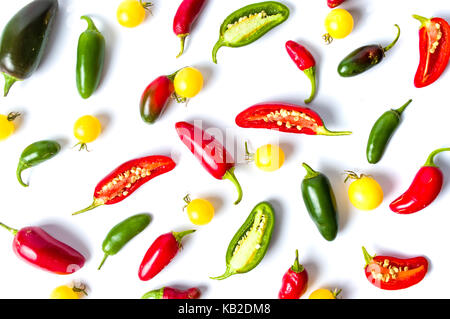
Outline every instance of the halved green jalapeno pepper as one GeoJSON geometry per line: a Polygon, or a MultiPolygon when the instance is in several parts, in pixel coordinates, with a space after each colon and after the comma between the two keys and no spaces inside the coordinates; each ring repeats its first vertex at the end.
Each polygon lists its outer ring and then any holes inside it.
{"type": "Polygon", "coordinates": [[[375,123],[370,133],[367,146],[366,153],[367,159],[369,163],[374,164],[378,162],[383,155],[389,141],[393,134],[396,130],[400,123],[402,113],[406,108],[412,101],[411,99],[401,107],[397,109],[392,109],[382,114],[375,123]]]}
{"type": "Polygon", "coordinates": [[[263,258],[268,248],[272,235],[275,219],[274,211],[271,205],[267,202],[261,202],[255,206],[246,220],[234,236],[228,247],[226,255],[226,270],[223,275],[216,277],[209,277],[212,279],[222,280],[235,274],[248,272],[257,266],[263,258]]]}
{"type": "Polygon", "coordinates": [[[225,19],[220,28],[220,36],[213,49],[212,55],[214,63],[217,63],[216,55],[218,51],[222,46],[235,47],[239,47],[247,45],[255,41],[272,29],[285,21],[289,16],[290,11],[286,6],[281,3],[273,1],[267,1],[248,5],[232,13],[225,19]]]}
{"type": "Polygon", "coordinates": [[[56,155],[60,151],[61,147],[59,143],[55,141],[47,140],[42,140],[34,143],[25,148],[20,157],[16,173],[18,181],[22,186],[27,187],[29,186],[22,181],[21,175],[22,171],[29,168],[37,165],[45,161],[50,159],[56,155]]]}
{"type": "Polygon", "coordinates": [[[336,238],[338,230],[338,220],[335,196],[334,195],[331,185],[328,179],[324,174],[315,171],[305,163],[301,165],[306,169],[307,173],[301,184],[301,190],[304,202],[308,212],[321,234],[326,240],[331,241],[336,238]]]}
{"type": "Polygon", "coordinates": [[[146,228],[150,222],[151,218],[149,214],[137,214],[126,219],[121,222],[113,227],[109,232],[104,240],[102,245],[102,249],[105,254],[103,259],[98,269],[99,271],[106,260],[109,256],[117,254],[123,247],[127,243],[146,228]]]}
{"type": "Polygon", "coordinates": [[[78,92],[82,98],[86,99],[92,95],[97,88],[100,81],[104,63],[105,49],[105,40],[102,34],[99,32],[91,18],[87,16],[83,16],[80,18],[87,21],[88,25],[87,29],[80,35],[78,42],[77,53],[76,76],[76,81],[78,92]]]}

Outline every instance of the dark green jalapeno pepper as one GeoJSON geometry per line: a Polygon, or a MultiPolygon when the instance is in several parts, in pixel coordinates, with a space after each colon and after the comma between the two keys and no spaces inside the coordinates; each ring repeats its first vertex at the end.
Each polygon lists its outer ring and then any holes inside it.
{"type": "Polygon", "coordinates": [[[266,1],[249,5],[237,10],[229,15],[222,24],[220,28],[220,36],[213,49],[212,55],[214,64],[218,62],[216,56],[218,51],[222,46],[235,47],[239,47],[247,45],[255,41],[272,29],[285,21],[289,16],[290,11],[286,6],[281,3],[273,1],[266,1]]]}
{"type": "Polygon", "coordinates": [[[55,18],[58,8],[58,4],[57,0],[35,0],[24,7],[14,15],[4,28],[0,44],[0,70],[5,77],[4,94],[6,97],[12,85],[17,81],[24,80],[31,76],[40,64],[55,18]]]}
{"type": "Polygon", "coordinates": [[[362,73],[368,70],[382,61],[385,56],[385,53],[389,50],[395,45],[399,38],[400,34],[400,29],[397,24],[394,26],[398,28],[398,33],[395,39],[391,44],[384,48],[379,45],[369,45],[361,47],[355,50],[345,57],[340,63],[338,67],[338,73],[343,77],[349,77],[357,75],[362,73]]]}
{"type": "Polygon", "coordinates": [[[103,252],[105,253],[102,261],[98,268],[99,271],[106,260],[109,256],[117,254],[123,247],[127,243],[146,228],[150,222],[151,218],[149,214],[137,214],[126,219],[121,222],[113,227],[109,232],[103,242],[102,247],[103,252]]]}
{"type": "Polygon", "coordinates": [[[315,171],[304,162],[302,166],[306,169],[307,173],[302,182],[301,187],[302,196],[307,210],[310,216],[316,225],[320,233],[326,240],[331,241],[336,238],[338,230],[338,220],[335,196],[328,178],[324,174],[315,171]]]}
{"type": "Polygon", "coordinates": [[[402,113],[406,108],[412,101],[411,99],[401,107],[397,109],[392,109],[382,114],[375,123],[370,133],[367,145],[366,153],[367,159],[369,163],[374,164],[378,162],[382,157],[389,141],[396,130],[400,123],[402,113]]]}
{"type": "Polygon", "coordinates": [[[226,255],[226,270],[223,275],[216,277],[209,277],[212,279],[222,280],[235,274],[248,272],[257,266],[263,258],[268,248],[272,235],[275,219],[274,211],[271,205],[267,202],[261,202],[255,206],[246,220],[234,236],[228,247],[226,255]]]}
{"type": "Polygon", "coordinates": [[[19,183],[25,187],[29,186],[23,182],[21,176],[22,171],[29,168],[37,165],[45,161],[50,159],[56,155],[60,151],[61,147],[59,143],[55,141],[47,140],[43,140],[34,143],[25,148],[20,157],[16,173],[19,183]]]}
{"type": "Polygon", "coordinates": [[[87,16],[83,16],[80,18],[87,21],[88,25],[87,29],[80,35],[78,42],[77,53],[76,76],[76,82],[78,91],[81,97],[85,99],[89,98],[98,87],[101,77],[104,63],[105,51],[105,40],[102,34],[99,32],[91,18],[87,16]]]}

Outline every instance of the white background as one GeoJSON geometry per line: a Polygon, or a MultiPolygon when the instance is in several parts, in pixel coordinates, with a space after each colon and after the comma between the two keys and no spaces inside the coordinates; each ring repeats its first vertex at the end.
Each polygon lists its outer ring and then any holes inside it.
{"type": "MultiPolygon", "coordinates": [[[[419,58],[418,39],[419,23],[410,15],[437,16],[450,20],[449,0],[420,1],[348,0],[343,6],[355,17],[355,28],[351,35],[328,46],[322,44],[323,22],[329,10],[325,0],[284,0],[291,10],[289,19],[255,43],[241,48],[222,48],[218,54],[218,66],[211,62],[211,50],[217,39],[220,25],[227,14],[253,1],[209,1],[188,39],[185,54],[176,60],[180,42],[172,31],[173,17],[180,2],[154,0],[153,12],[142,25],[133,29],[122,28],[116,21],[116,9],[120,0],[60,0],[60,10],[47,52],[37,72],[30,78],[13,86],[8,97],[0,99],[0,112],[21,111],[23,117],[15,134],[1,144],[0,221],[15,228],[36,224],[87,256],[86,266],[71,276],[59,276],[36,269],[18,259],[11,250],[12,235],[5,231],[0,231],[0,298],[47,298],[54,287],[79,279],[89,286],[89,298],[138,298],[147,291],[169,285],[180,287],[200,286],[205,298],[276,298],[283,275],[293,262],[295,249],[299,249],[301,262],[310,275],[309,286],[304,298],[317,288],[342,288],[342,298],[449,298],[448,279],[448,237],[450,188],[447,181],[438,199],[425,210],[409,216],[396,215],[389,210],[388,204],[404,191],[431,151],[450,145],[448,120],[450,111],[447,98],[450,76],[448,68],[437,82],[427,88],[415,89],[413,81],[419,58]],[[264,173],[251,164],[238,165],[236,174],[244,190],[244,200],[237,206],[232,205],[237,195],[231,182],[214,180],[201,166],[179,139],[173,125],[180,120],[204,120],[204,127],[218,127],[235,141],[238,162],[242,160],[243,142],[249,140],[253,149],[265,144],[280,142],[287,156],[286,164],[277,172],[264,173]],[[256,103],[277,100],[302,105],[310,90],[309,81],[289,58],[283,46],[288,39],[298,41],[310,49],[318,63],[318,95],[310,106],[321,115],[330,130],[352,130],[354,135],[341,137],[294,135],[235,127],[234,118],[239,112],[256,103]],[[128,199],[116,205],[101,207],[79,216],[71,216],[72,212],[91,204],[94,186],[115,167],[129,159],[152,154],[172,155],[178,164],[175,170],[147,183],[128,199]],[[269,199],[276,211],[276,224],[271,244],[263,261],[251,272],[219,281],[208,279],[225,271],[225,251],[229,242],[255,205],[269,199]],[[141,92],[157,76],[171,73],[187,64],[200,69],[205,77],[205,88],[185,106],[172,103],[160,120],[150,127],[140,119],[138,105],[141,92]],[[430,262],[429,272],[420,284],[402,291],[381,291],[364,278],[362,244],[373,254],[390,254],[401,257],[426,256],[430,262]],[[323,239],[306,212],[300,193],[300,185],[305,173],[300,164],[304,161],[329,177],[337,197],[340,225],[338,237],[331,243],[323,239]],[[86,26],[79,16],[90,14],[106,39],[107,47],[104,75],[98,91],[86,101],[79,97],[75,85],[76,40],[86,26]],[[184,248],[168,267],[151,281],[141,282],[137,275],[138,267],[148,247],[161,233],[196,228],[197,232],[184,239],[184,248]],[[404,113],[403,121],[381,162],[375,166],[367,163],[365,152],[368,135],[375,120],[390,107],[399,107],[411,97],[414,101],[404,113]],[[343,79],[336,72],[337,65],[346,54],[360,46],[373,43],[388,45],[396,35],[395,23],[400,25],[403,35],[382,63],[366,73],[353,78],[343,79]],[[386,199],[378,209],[368,212],[358,211],[348,202],[343,170],[374,175],[383,187],[386,199]],[[147,229],[106,262],[101,271],[96,270],[103,256],[101,244],[110,229],[125,218],[144,211],[154,217],[147,229]],[[28,145],[40,139],[57,139],[63,146],[61,153],[52,160],[24,172],[24,179],[32,185],[25,189],[16,181],[15,172],[20,153],[28,145]],[[91,152],[79,152],[70,147],[77,142],[71,132],[77,118],[86,114],[99,116],[105,129],[98,140],[88,146],[91,152]],[[216,207],[216,216],[210,224],[200,227],[191,224],[182,210],[184,195],[189,192],[192,198],[201,197],[210,199],[216,207]]],[[[1,28],[28,0],[1,1],[0,8],[1,28]]],[[[436,159],[448,180],[450,174],[450,154],[443,153],[436,159]]]]}

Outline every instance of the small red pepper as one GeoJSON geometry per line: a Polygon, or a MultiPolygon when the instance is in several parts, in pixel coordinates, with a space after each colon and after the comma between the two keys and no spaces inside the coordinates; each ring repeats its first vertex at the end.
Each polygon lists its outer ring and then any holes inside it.
{"type": "Polygon", "coordinates": [[[148,281],[154,277],[167,266],[176,255],[181,248],[181,241],[183,237],[196,231],[194,229],[181,232],[169,232],[158,237],[152,244],[147,251],[140,265],[138,276],[143,281],[148,281]]]}
{"type": "Polygon", "coordinates": [[[434,157],[438,154],[444,151],[450,151],[450,148],[442,148],[432,152],[429,156],[425,164],[421,167],[407,191],[395,200],[389,206],[392,211],[401,214],[409,214],[414,213],[423,209],[432,203],[436,198],[440,192],[443,185],[443,173],[434,163],[434,157]]]}
{"type": "Polygon", "coordinates": [[[365,248],[362,247],[364,256],[366,263],[365,270],[365,274],[368,280],[375,286],[381,289],[388,290],[395,290],[404,289],[419,283],[425,276],[428,269],[428,261],[423,257],[418,257],[406,259],[402,259],[389,256],[373,256],[369,255],[365,248]]]}
{"type": "Polygon", "coordinates": [[[120,202],[131,195],[136,190],[141,186],[153,178],[170,171],[176,166],[175,162],[169,157],[165,156],[145,156],[147,157],[138,158],[124,163],[115,169],[98,183],[94,191],[94,200],[92,204],[86,208],[72,214],[75,215],[91,210],[102,205],[110,205],[120,202]]]}
{"type": "Polygon", "coordinates": [[[311,83],[311,93],[309,98],[304,101],[306,104],[310,103],[313,99],[315,95],[316,89],[316,63],[314,58],[310,52],[303,46],[293,41],[287,41],[285,45],[287,51],[292,60],[293,60],[299,69],[302,70],[309,79],[311,83]]]}
{"type": "Polygon", "coordinates": [[[229,154],[224,146],[212,136],[192,124],[185,122],[178,122],[175,126],[177,132],[180,138],[183,142],[201,163],[204,168],[214,177],[221,180],[226,179],[230,180],[236,187],[238,192],[238,198],[234,204],[238,204],[242,198],[242,190],[240,185],[234,174],[235,165],[234,160],[231,154],[229,154]]]}
{"type": "Polygon", "coordinates": [[[324,125],[322,120],[319,115],[310,109],[291,104],[283,103],[261,103],[248,108],[237,115],[235,122],[239,127],[248,128],[260,128],[276,130],[283,132],[292,133],[312,135],[326,135],[330,136],[345,135],[352,134],[348,131],[336,132],[329,131],[324,125]]]}
{"type": "Polygon", "coordinates": [[[201,295],[201,291],[197,288],[190,288],[186,290],[182,290],[170,287],[162,287],[162,288],[155,290],[150,291],[143,295],[141,299],[149,299],[147,298],[156,299],[198,299],[201,295]]]}
{"type": "Polygon", "coordinates": [[[181,50],[177,57],[177,58],[183,54],[184,48],[185,38],[189,35],[192,25],[198,17],[207,0],[183,0],[178,9],[174,18],[173,25],[173,30],[176,35],[180,38],[181,42],[181,50]]]}
{"type": "Polygon", "coordinates": [[[444,19],[436,18],[428,19],[414,14],[413,17],[421,22],[421,27],[419,31],[419,40],[420,60],[418,68],[415,75],[414,83],[417,88],[425,87],[436,81],[444,71],[450,59],[450,26],[444,19]]]}
{"type": "Polygon", "coordinates": [[[306,269],[299,263],[298,256],[298,250],[296,250],[296,258],[294,264],[288,270],[284,275],[282,279],[282,286],[279,292],[278,297],[280,299],[299,299],[303,295],[307,288],[308,280],[308,275],[306,269]]]}
{"type": "Polygon", "coordinates": [[[85,262],[85,257],[80,253],[71,247],[49,235],[46,231],[39,227],[25,227],[19,230],[11,228],[0,222],[0,226],[8,230],[14,235],[13,246],[13,250],[18,257],[30,264],[39,268],[56,274],[63,275],[70,274],[75,272],[83,267],[85,262]]]}
{"type": "Polygon", "coordinates": [[[334,8],[338,6],[344,2],[346,1],[344,0],[327,0],[327,5],[328,3],[329,8],[334,8]]]}

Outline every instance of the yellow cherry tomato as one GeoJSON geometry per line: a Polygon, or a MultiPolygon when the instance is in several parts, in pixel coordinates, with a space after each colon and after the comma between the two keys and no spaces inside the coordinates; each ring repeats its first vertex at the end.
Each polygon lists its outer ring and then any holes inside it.
{"type": "Polygon", "coordinates": [[[7,139],[10,135],[12,135],[15,130],[15,126],[13,122],[13,120],[19,116],[20,116],[20,113],[19,113],[12,112],[7,115],[0,114],[0,141],[7,139]]]}
{"type": "Polygon", "coordinates": [[[343,9],[334,9],[328,14],[325,20],[325,27],[330,37],[338,39],[344,38],[352,32],[354,24],[353,18],[351,14],[347,10],[343,9]]]}
{"type": "Polygon", "coordinates": [[[125,0],[119,4],[117,11],[117,19],[120,24],[125,27],[131,28],[135,27],[139,25],[144,21],[146,14],[146,10],[151,4],[147,2],[144,2],[136,0],[125,0]]]}
{"type": "Polygon", "coordinates": [[[267,144],[258,148],[254,155],[255,165],[261,170],[269,172],[277,170],[283,165],[285,157],[283,150],[279,146],[271,144],[267,144]]]}
{"type": "Polygon", "coordinates": [[[50,299],[79,299],[84,296],[82,295],[87,295],[84,289],[84,287],[76,288],[78,287],[70,287],[67,285],[63,285],[58,287],[57,287],[51,292],[50,299]]]}
{"type": "Polygon", "coordinates": [[[350,178],[354,179],[354,180],[349,187],[348,191],[348,195],[351,203],[358,209],[363,210],[372,210],[378,207],[382,203],[383,199],[383,191],[381,187],[377,181],[373,178],[362,174],[359,178],[355,173],[349,172],[347,179],[350,178]]]}
{"type": "Polygon", "coordinates": [[[323,289],[318,289],[311,293],[311,294],[309,297],[309,299],[337,299],[336,297],[338,296],[341,291],[342,290],[336,291],[336,290],[333,292],[328,289],[327,289],[321,288],[323,289]]]}
{"type": "Polygon", "coordinates": [[[177,72],[174,79],[174,85],[175,93],[179,96],[183,98],[191,98],[195,96],[200,92],[203,87],[203,78],[202,74],[198,69],[191,67],[186,67],[177,72]]]}
{"type": "Polygon", "coordinates": [[[184,199],[187,204],[185,207],[189,218],[192,223],[196,225],[203,225],[207,224],[211,221],[214,216],[214,208],[212,204],[208,200],[202,199],[198,199],[190,200],[189,195],[187,195],[184,199]]]}
{"type": "Polygon", "coordinates": [[[75,136],[81,145],[81,149],[86,148],[86,143],[90,143],[97,139],[101,132],[101,124],[99,120],[95,117],[90,115],[86,115],[81,117],[75,122],[73,130],[75,136]]]}

